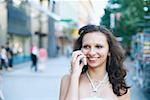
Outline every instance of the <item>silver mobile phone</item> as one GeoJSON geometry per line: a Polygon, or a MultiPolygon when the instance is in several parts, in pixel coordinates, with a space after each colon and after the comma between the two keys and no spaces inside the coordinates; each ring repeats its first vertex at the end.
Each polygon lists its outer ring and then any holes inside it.
{"type": "MultiPolygon", "coordinates": [[[[85,56],[84,58],[81,59],[83,60],[81,60],[85,66],[86,64],[87,66],[87,61],[85,56]]],[[[84,52],[82,50],[81,48],[81,52],[84,52]]]]}
{"type": "Polygon", "coordinates": [[[83,64],[86,65],[87,65],[87,61],[85,57],[82,59],[83,64]]]}

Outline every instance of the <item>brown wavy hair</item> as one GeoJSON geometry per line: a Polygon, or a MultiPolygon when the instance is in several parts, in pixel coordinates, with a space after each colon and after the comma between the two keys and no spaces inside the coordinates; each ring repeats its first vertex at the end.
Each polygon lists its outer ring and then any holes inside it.
{"type": "MultiPolygon", "coordinates": [[[[78,32],[80,36],[79,36],[74,45],[74,50],[72,51],[80,50],[82,47],[82,42],[83,38],[86,33],[96,32],[100,32],[104,34],[106,36],[109,47],[110,56],[107,57],[106,70],[108,72],[109,80],[112,85],[113,92],[118,96],[121,96],[127,93],[128,92],[128,88],[131,88],[129,87],[128,87],[125,81],[125,77],[127,73],[126,69],[125,68],[123,63],[125,59],[125,55],[124,51],[119,43],[116,39],[114,35],[107,29],[105,27],[93,25],[87,25],[85,26],[81,28],[80,28],[79,32],[78,32]]],[[[82,73],[85,73],[86,72],[88,68],[87,65],[85,65],[82,70],[82,73]]]]}

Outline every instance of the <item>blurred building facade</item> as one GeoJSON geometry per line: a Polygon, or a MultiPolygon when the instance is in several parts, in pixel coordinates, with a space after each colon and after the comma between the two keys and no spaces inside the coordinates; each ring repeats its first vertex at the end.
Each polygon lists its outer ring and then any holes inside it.
{"type": "Polygon", "coordinates": [[[30,30],[30,19],[28,10],[28,6],[26,2],[27,1],[12,0],[8,0],[6,1],[7,5],[7,42],[8,42],[12,45],[13,49],[14,57],[18,57],[16,59],[19,57],[19,59],[23,59],[21,58],[20,57],[24,57],[29,56],[30,40],[31,33],[30,30]]]}
{"type": "Polygon", "coordinates": [[[1,11],[0,18],[0,36],[1,34],[0,41],[0,45],[4,45],[7,43],[8,43],[12,46],[14,54],[14,63],[21,62],[27,60],[29,60],[30,56],[30,49],[32,45],[32,44],[36,45],[40,48],[45,48],[46,50],[50,50],[47,48],[51,48],[51,53],[50,57],[54,57],[56,54],[56,43],[53,42],[57,40],[55,40],[55,32],[54,27],[52,27],[55,21],[58,20],[57,15],[54,14],[54,12],[52,12],[55,3],[54,0],[0,0],[0,7],[1,11]],[[54,38],[50,38],[53,37],[54,37],[54,38]]]}
{"type": "Polygon", "coordinates": [[[87,24],[89,24],[93,23],[93,19],[94,11],[93,6],[91,0],[84,0],[86,1],[80,0],[75,0],[71,1],[67,0],[61,0],[59,1],[58,1],[57,5],[56,12],[60,17],[61,15],[61,19],[57,24],[58,31],[57,29],[57,31],[58,45],[60,45],[61,52],[63,55],[67,46],[68,48],[68,45],[73,46],[74,40],[76,40],[78,36],[78,29],[83,26],[87,24]]]}
{"type": "Polygon", "coordinates": [[[3,1],[5,0],[0,0],[0,11],[1,9],[0,18],[0,45],[4,44],[6,41],[7,36],[6,38],[7,31],[7,16],[6,18],[7,14],[7,9],[6,2],[3,1]],[[4,39],[4,37],[5,37],[5,38],[4,39]]]}
{"type": "Polygon", "coordinates": [[[47,50],[49,58],[50,57],[56,57],[58,54],[58,48],[59,46],[61,50],[60,54],[63,54],[64,52],[65,47],[71,44],[72,45],[74,41],[78,36],[77,32],[80,27],[84,25],[92,23],[93,21],[94,10],[93,7],[91,0],[82,1],[82,0],[71,1],[53,0],[0,0],[0,6],[1,10],[0,19],[0,36],[1,34],[0,41],[0,45],[5,45],[7,41],[8,42],[9,42],[13,49],[14,54],[15,54],[14,58],[18,60],[14,61],[15,62],[20,62],[25,60],[29,60],[30,54],[30,49],[33,44],[38,46],[40,48],[44,48],[47,50]]]}

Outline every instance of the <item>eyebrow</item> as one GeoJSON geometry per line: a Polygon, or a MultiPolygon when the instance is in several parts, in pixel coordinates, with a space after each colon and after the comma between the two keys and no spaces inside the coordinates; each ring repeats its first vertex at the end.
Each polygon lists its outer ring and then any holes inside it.
{"type": "MultiPolygon", "coordinates": [[[[96,45],[104,45],[104,43],[95,43],[97,44],[93,44],[96,45]]],[[[90,47],[90,44],[84,44],[81,46],[85,46],[89,45],[90,47]]]]}

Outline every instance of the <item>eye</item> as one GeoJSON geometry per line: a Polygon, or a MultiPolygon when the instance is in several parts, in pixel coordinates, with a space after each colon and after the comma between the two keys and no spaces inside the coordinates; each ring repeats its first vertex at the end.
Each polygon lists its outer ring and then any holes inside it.
{"type": "Polygon", "coordinates": [[[90,46],[89,45],[85,45],[84,44],[83,49],[90,49],[90,46]]]}
{"type": "Polygon", "coordinates": [[[101,49],[99,48],[103,48],[103,46],[101,45],[96,45],[96,48],[101,49]]]}

